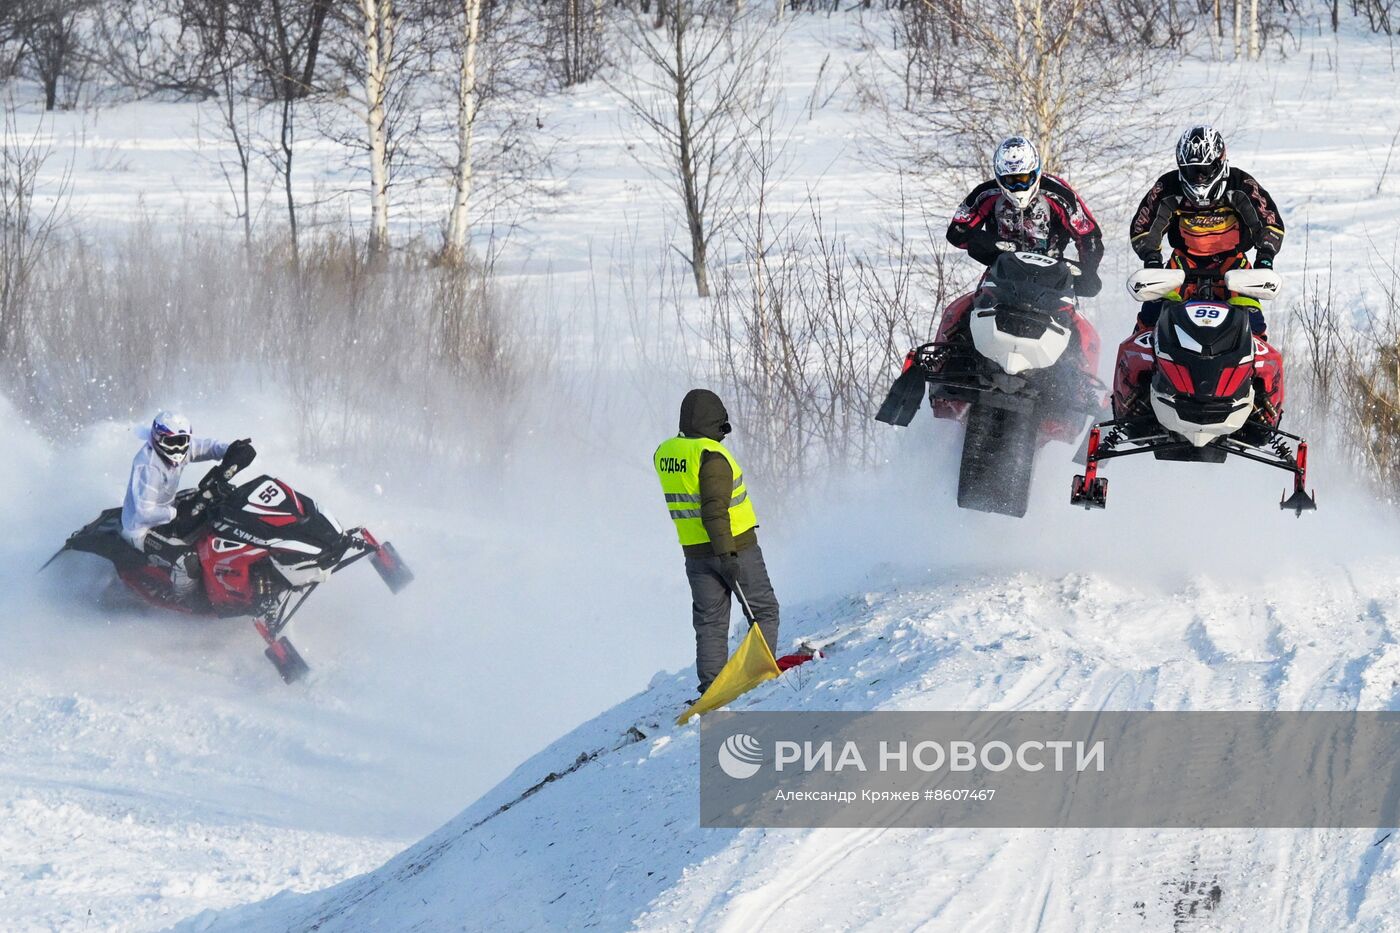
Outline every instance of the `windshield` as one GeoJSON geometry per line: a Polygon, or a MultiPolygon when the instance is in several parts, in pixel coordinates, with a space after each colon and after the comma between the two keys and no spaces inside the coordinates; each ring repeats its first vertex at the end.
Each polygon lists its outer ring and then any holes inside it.
{"type": "Polygon", "coordinates": [[[989,270],[985,284],[987,295],[999,304],[1016,306],[1030,310],[1054,311],[1073,301],[1072,275],[1068,263],[1037,254],[1021,253],[1005,253],[997,259],[989,270]]]}

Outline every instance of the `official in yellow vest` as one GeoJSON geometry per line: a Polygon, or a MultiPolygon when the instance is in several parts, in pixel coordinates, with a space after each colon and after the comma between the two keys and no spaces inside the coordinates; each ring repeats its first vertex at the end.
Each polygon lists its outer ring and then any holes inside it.
{"type": "Polygon", "coordinates": [[[692,595],[699,693],[704,693],[729,658],[729,632],[732,594],[740,590],[769,647],[777,648],[779,609],[757,539],[758,522],[741,467],[721,441],[731,430],[724,404],[713,391],[693,388],[681,403],[678,435],[660,444],[653,457],[669,515],[674,523],[682,550],[692,595]]]}

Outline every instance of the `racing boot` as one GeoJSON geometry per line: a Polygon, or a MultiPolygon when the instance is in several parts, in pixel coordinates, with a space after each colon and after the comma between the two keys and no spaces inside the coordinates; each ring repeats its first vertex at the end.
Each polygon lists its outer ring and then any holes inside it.
{"type": "Polygon", "coordinates": [[[171,575],[171,590],[172,596],[177,602],[182,603],[188,602],[198,591],[200,584],[200,570],[197,555],[191,552],[172,562],[171,575]]]}

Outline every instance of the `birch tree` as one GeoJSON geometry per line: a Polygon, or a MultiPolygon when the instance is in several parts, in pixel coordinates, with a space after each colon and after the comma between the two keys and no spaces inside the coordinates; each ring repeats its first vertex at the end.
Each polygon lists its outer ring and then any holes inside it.
{"type": "Polygon", "coordinates": [[[358,118],[359,129],[348,129],[330,107],[317,108],[318,127],[326,137],[345,147],[355,171],[367,175],[370,213],[367,246],[371,257],[382,257],[391,247],[390,220],[396,185],[403,181],[414,182],[414,156],[422,150],[425,115],[436,112],[434,95],[428,87],[432,79],[435,53],[443,47],[441,11],[432,3],[420,0],[354,0],[335,7],[330,55],[347,82],[347,94],[326,97],[345,106],[358,118]]]}
{"type": "Polygon", "coordinates": [[[1258,0],[1249,0],[1248,56],[1252,60],[1259,58],[1260,52],[1260,21],[1258,0]]]}
{"type": "Polygon", "coordinates": [[[371,221],[369,243],[370,254],[381,253],[389,248],[389,181],[388,97],[395,64],[395,42],[400,16],[393,0],[356,0],[363,27],[364,83],[364,107],[370,170],[371,221]]]}
{"type": "Polygon", "coordinates": [[[473,149],[475,124],[479,108],[477,61],[481,27],[481,0],[461,0],[462,47],[460,51],[457,102],[457,158],[453,179],[453,197],[444,256],[449,263],[460,264],[466,258],[470,232],[471,218],[470,214],[474,175],[473,149]]]}

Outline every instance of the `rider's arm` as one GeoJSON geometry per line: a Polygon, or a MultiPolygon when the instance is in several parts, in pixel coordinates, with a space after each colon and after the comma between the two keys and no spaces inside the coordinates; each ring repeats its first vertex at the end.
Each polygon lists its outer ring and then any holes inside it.
{"type": "Polygon", "coordinates": [[[1090,215],[1092,230],[1082,233],[1076,233],[1074,239],[1081,271],[1076,282],[1076,293],[1085,297],[1093,297],[1102,290],[1102,282],[1098,274],[1104,251],[1102,233],[1090,215]]]}
{"type": "Polygon", "coordinates": [[[228,449],[229,443],[206,438],[191,438],[189,458],[189,462],[198,462],[221,459],[228,449]]]}
{"type": "Polygon", "coordinates": [[[1143,198],[1134,214],[1130,229],[1131,246],[1144,263],[1160,265],[1162,260],[1162,242],[1172,218],[1172,207],[1168,202],[1169,188],[1174,183],[1175,173],[1168,173],[1159,178],[1143,198]]]}
{"type": "Polygon", "coordinates": [[[1247,205],[1252,211],[1254,218],[1244,217],[1248,224],[1252,219],[1256,244],[1256,265],[1271,266],[1274,257],[1282,246],[1285,230],[1281,214],[1272,196],[1257,180],[1247,173],[1239,171],[1239,190],[1245,195],[1247,205]]]}
{"type": "Polygon", "coordinates": [[[1058,218],[1075,244],[1078,255],[1079,264],[1085,273],[1095,274],[1104,254],[1102,232],[1094,216],[1077,192],[1066,181],[1050,175],[1045,182],[1047,193],[1052,195],[1052,202],[1059,208],[1058,218]]]}
{"type": "Polygon", "coordinates": [[[988,185],[984,184],[976,189],[959,205],[950,222],[946,235],[949,242],[957,248],[966,250],[973,259],[986,265],[991,265],[1002,251],[997,247],[998,236],[993,228],[995,221],[993,215],[996,199],[988,190],[988,185]]]}
{"type": "Polygon", "coordinates": [[[1046,175],[1042,181],[1042,190],[1050,207],[1053,222],[1058,228],[1054,238],[1061,243],[1065,237],[1075,244],[1080,272],[1075,281],[1076,294],[1090,298],[1101,291],[1102,283],[1097,273],[1104,251],[1102,233],[1092,213],[1079,195],[1066,181],[1056,176],[1046,175]]]}

